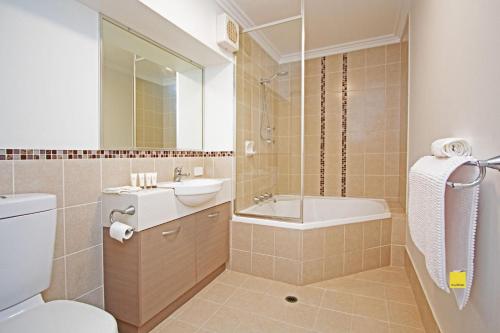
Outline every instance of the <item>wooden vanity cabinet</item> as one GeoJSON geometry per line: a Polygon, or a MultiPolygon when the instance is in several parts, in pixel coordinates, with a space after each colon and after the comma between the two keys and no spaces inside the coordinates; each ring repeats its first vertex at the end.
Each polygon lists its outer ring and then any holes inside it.
{"type": "Polygon", "coordinates": [[[130,240],[121,243],[109,237],[109,228],[104,228],[104,277],[105,307],[118,321],[120,333],[137,332],[147,332],[188,300],[224,270],[229,257],[229,230],[230,204],[226,203],[134,234],[130,240]]]}
{"type": "Polygon", "coordinates": [[[197,252],[197,280],[199,281],[205,278],[212,272],[229,260],[229,209],[224,205],[220,205],[203,211],[196,214],[196,239],[198,251],[197,252]]]}

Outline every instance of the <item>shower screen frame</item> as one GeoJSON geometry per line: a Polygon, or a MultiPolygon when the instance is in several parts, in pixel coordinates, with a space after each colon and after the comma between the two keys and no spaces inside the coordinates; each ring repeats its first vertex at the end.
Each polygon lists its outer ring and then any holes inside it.
{"type": "MultiPolygon", "coordinates": [[[[300,15],[293,16],[264,24],[243,29],[242,34],[251,32],[297,20],[301,20],[300,33],[300,88],[301,86],[300,95],[300,172],[299,217],[287,217],[271,215],[244,213],[237,211],[236,203],[233,206],[233,214],[244,217],[262,219],[269,219],[287,222],[303,223],[304,211],[304,168],[305,164],[304,157],[304,133],[305,129],[304,125],[305,115],[305,102],[304,98],[305,92],[305,7],[304,0],[301,0],[300,15]]],[[[237,129],[235,132],[235,148],[236,146],[236,137],[237,129]]],[[[236,69],[235,72],[235,85],[236,81],[236,69]]],[[[236,165],[235,166],[235,171],[238,172],[236,165]]],[[[236,181],[234,186],[238,186],[236,181]]]]}

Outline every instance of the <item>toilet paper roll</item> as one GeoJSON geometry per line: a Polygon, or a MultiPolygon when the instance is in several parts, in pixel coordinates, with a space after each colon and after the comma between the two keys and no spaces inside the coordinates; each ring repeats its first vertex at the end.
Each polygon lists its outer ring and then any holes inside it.
{"type": "Polygon", "coordinates": [[[110,228],[110,234],[111,238],[112,238],[119,241],[123,244],[123,240],[127,240],[131,238],[133,234],[133,228],[130,226],[126,224],[119,222],[113,222],[110,228]]]}

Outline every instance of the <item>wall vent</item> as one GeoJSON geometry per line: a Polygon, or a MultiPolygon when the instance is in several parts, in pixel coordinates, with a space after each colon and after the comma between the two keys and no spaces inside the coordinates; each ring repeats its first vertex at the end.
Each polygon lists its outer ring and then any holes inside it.
{"type": "Polygon", "coordinates": [[[235,20],[233,20],[228,14],[222,13],[217,18],[217,44],[221,47],[230,52],[234,52],[238,51],[239,47],[239,27],[235,20]]]}

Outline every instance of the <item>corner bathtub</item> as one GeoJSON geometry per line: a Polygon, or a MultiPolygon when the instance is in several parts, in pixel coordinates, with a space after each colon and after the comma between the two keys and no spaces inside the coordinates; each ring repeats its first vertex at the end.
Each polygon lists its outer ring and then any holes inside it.
{"type": "Polygon", "coordinates": [[[277,196],[273,199],[269,200],[260,204],[255,205],[241,211],[239,215],[233,215],[232,221],[292,229],[305,230],[323,228],[332,226],[386,219],[392,216],[385,200],[380,199],[358,198],[331,197],[309,196],[304,197],[304,202],[303,223],[292,221],[288,221],[278,220],[281,218],[300,217],[300,198],[293,196],[277,196]],[[272,219],[273,216],[279,219],[272,219]]]}

